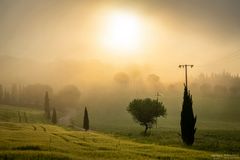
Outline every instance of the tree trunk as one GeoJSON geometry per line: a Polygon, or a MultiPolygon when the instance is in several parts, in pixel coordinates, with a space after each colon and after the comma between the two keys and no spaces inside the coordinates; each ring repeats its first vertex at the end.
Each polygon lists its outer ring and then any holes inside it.
{"type": "Polygon", "coordinates": [[[149,125],[145,124],[145,128],[144,135],[146,135],[147,134],[148,126],[149,125]]]}

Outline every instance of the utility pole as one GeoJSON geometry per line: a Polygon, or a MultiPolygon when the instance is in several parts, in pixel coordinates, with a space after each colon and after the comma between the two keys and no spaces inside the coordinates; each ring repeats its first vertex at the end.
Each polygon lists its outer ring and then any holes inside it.
{"type": "Polygon", "coordinates": [[[179,65],[179,68],[185,68],[185,82],[187,89],[188,87],[188,85],[187,80],[188,82],[187,75],[187,68],[190,67],[192,68],[194,65],[190,65],[187,64],[183,65],[179,65]]]}

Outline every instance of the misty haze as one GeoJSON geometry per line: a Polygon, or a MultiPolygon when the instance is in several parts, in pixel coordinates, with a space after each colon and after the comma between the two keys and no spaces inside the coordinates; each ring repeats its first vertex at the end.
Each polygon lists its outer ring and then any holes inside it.
{"type": "Polygon", "coordinates": [[[29,0],[0,0],[0,159],[125,159],[240,159],[240,46],[240,1],[236,0],[182,0],[158,0],[140,1],[121,0],[85,1],[43,0],[39,1],[29,0]]]}

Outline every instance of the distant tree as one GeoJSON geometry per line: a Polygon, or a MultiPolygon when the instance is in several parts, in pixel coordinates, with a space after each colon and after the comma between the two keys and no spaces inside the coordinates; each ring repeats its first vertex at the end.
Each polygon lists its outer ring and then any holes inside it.
{"type": "Polygon", "coordinates": [[[48,96],[52,95],[52,88],[50,86],[42,84],[34,84],[30,85],[22,86],[21,91],[22,95],[21,96],[22,99],[21,100],[24,104],[25,105],[31,106],[37,108],[43,107],[42,106],[43,96],[46,92],[46,91],[48,92],[48,96]]]}
{"type": "Polygon", "coordinates": [[[45,115],[48,120],[50,120],[51,116],[50,118],[50,110],[49,101],[48,92],[45,93],[44,103],[45,115]]]}
{"type": "Polygon", "coordinates": [[[77,86],[71,85],[67,85],[69,86],[65,86],[57,93],[56,93],[53,99],[54,99],[53,105],[57,107],[59,112],[60,111],[66,113],[71,112],[71,110],[76,109],[79,107],[80,103],[80,95],[81,95],[80,91],[77,86]]]}
{"type": "Polygon", "coordinates": [[[181,135],[183,142],[187,145],[192,145],[194,142],[194,137],[196,130],[195,126],[196,122],[196,115],[195,117],[193,113],[192,102],[192,96],[186,86],[184,88],[184,93],[182,109],[181,114],[181,123],[180,121],[181,129],[181,135]]]}
{"type": "Polygon", "coordinates": [[[159,100],[153,100],[149,98],[144,98],[146,99],[135,99],[131,102],[127,108],[127,111],[132,114],[133,117],[135,121],[139,123],[140,125],[145,126],[145,130],[144,133],[146,136],[148,128],[152,128],[152,125],[156,123],[156,121],[157,117],[164,116],[162,117],[166,116],[166,109],[163,104],[164,103],[157,101],[159,100]]]}
{"type": "Polygon", "coordinates": [[[149,74],[147,78],[147,83],[148,81],[147,85],[148,84],[151,90],[161,90],[161,91],[165,90],[165,88],[163,84],[161,83],[160,78],[158,75],[154,74],[149,74]]]}
{"type": "Polygon", "coordinates": [[[128,85],[130,80],[129,75],[128,74],[123,72],[120,72],[114,75],[114,80],[117,84],[122,85],[128,85]]]}
{"type": "Polygon", "coordinates": [[[89,130],[89,120],[87,108],[85,106],[84,116],[83,123],[83,127],[86,131],[89,130]]]}
{"type": "Polygon", "coordinates": [[[7,91],[5,87],[3,99],[3,103],[9,105],[10,103],[10,95],[8,91],[7,91]]]}
{"type": "Polygon", "coordinates": [[[24,117],[25,123],[28,123],[28,119],[25,111],[24,113],[24,117]]]}
{"type": "Polygon", "coordinates": [[[16,105],[17,101],[17,98],[18,94],[17,96],[18,90],[17,85],[16,84],[12,84],[11,89],[11,100],[10,104],[15,105],[16,105]]]}
{"type": "Polygon", "coordinates": [[[22,85],[18,85],[18,105],[22,105],[23,103],[23,95],[24,97],[23,86],[22,85]]]}
{"type": "Polygon", "coordinates": [[[55,108],[53,108],[52,119],[52,123],[55,124],[57,123],[57,116],[55,108]]]}

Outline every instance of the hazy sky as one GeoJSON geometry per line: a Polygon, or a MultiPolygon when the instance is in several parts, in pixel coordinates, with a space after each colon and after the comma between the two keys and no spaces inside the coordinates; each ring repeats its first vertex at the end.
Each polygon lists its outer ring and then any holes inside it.
{"type": "MultiPolygon", "coordinates": [[[[17,56],[22,58],[26,57],[37,60],[51,61],[58,59],[77,59],[82,61],[95,60],[115,65],[138,64],[147,65],[151,68],[153,72],[165,71],[173,74],[178,71],[177,64],[187,63],[194,64],[194,73],[214,71],[219,72],[225,70],[235,73],[239,73],[240,50],[240,0],[150,0],[146,1],[142,0],[102,1],[41,0],[0,0],[0,54],[5,55],[17,56]],[[128,35],[131,35],[139,27],[143,28],[134,39],[136,41],[140,39],[141,41],[136,50],[127,51],[121,50],[122,45],[118,48],[106,48],[101,41],[111,32],[108,27],[107,17],[115,14],[116,12],[125,15],[135,16],[139,23],[135,30],[135,23],[128,34],[127,32],[118,34],[126,35],[126,41],[119,43],[127,43],[128,35]]],[[[132,19],[119,22],[117,29],[127,29],[128,23],[132,23],[132,19]]]]}

